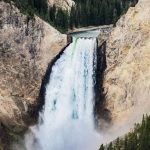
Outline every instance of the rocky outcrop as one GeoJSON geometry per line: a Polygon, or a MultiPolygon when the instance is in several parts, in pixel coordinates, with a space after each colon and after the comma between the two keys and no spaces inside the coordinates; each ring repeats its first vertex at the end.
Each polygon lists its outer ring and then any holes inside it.
{"type": "Polygon", "coordinates": [[[129,8],[128,12],[120,18],[112,32],[107,42],[106,54],[107,64],[107,68],[105,72],[104,86],[105,88],[104,92],[106,95],[106,99],[107,109],[111,111],[113,123],[117,122],[119,124],[124,124],[124,122],[133,123],[137,121],[141,118],[143,113],[150,113],[150,14],[150,0],[139,0],[138,4],[134,7],[129,8]]]}
{"type": "Polygon", "coordinates": [[[99,47],[106,41],[107,41],[110,36],[110,34],[113,28],[113,25],[103,25],[105,26],[101,26],[99,29],[100,32],[98,38],[98,47],[99,47]]]}
{"type": "Polygon", "coordinates": [[[12,3],[11,5],[0,0],[0,63],[0,123],[10,128],[14,128],[18,131],[24,129],[29,122],[31,122],[31,117],[29,116],[33,110],[33,106],[37,106],[37,99],[42,79],[46,71],[48,64],[55,55],[67,44],[66,35],[61,34],[51,26],[44,22],[39,18],[35,16],[35,18],[31,20],[27,16],[23,15],[12,3]]]}
{"type": "Polygon", "coordinates": [[[54,5],[58,8],[62,8],[64,10],[70,10],[71,7],[75,4],[73,0],[48,0],[48,2],[49,6],[53,6],[54,5]]]}

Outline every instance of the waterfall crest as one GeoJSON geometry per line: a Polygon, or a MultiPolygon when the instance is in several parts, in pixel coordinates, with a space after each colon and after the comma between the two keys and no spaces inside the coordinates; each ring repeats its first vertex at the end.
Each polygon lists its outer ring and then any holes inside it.
{"type": "Polygon", "coordinates": [[[40,113],[39,124],[35,126],[31,127],[31,132],[26,135],[25,140],[27,150],[93,150],[98,148],[100,141],[100,136],[97,132],[94,127],[94,117],[93,113],[94,97],[94,75],[96,63],[96,53],[97,45],[96,38],[85,39],[83,38],[73,38],[73,42],[67,47],[61,57],[57,60],[52,68],[52,71],[49,78],[49,83],[47,83],[46,87],[45,104],[42,112],[40,113]]]}

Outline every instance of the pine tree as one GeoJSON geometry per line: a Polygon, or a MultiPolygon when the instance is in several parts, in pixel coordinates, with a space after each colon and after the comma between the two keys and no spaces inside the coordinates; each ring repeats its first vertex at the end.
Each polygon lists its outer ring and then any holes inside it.
{"type": "Polygon", "coordinates": [[[126,137],[119,139],[118,137],[115,142],[112,143],[112,142],[107,146],[106,147],[102,146],[101,145],[102,149],[104,147],[105,150],[150,150],[150,116],[146,116],[148,115],[144,116],[143,115],[142,123],[140,124],[135,124],[135,126],[132,132],[129,133],[124,136],[126,137]]]}
{"type": "Polygon", "coordinates": [[[121,148],[120,143],[120,139],[118,137],[115,143],[115,149],[120,150],[121,148]]]}
{"type": "Polygon", "coordinates": [[[56,6],[54,5],[51,7],[49,7],[49,15],[50,21],[54,22],[55,20],[56,10],[56,6]]]}
{"type": "Polygon", "coordinates": [[[99,150],[105,150],[105,147],[102,145],[104,144],[101,145],[99,150]]]}
{"type": "Polygon", "coordinates": [[[113,146],[112,142],[108,145],[107,150],[113,150],[113,146]]]}

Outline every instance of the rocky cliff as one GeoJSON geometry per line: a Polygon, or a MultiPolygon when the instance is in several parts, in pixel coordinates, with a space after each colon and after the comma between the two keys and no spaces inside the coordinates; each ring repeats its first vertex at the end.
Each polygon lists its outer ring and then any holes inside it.
{"type": "MultiPolygon", "coordinates": [[[[51,60],[67,43],[66,36],[61,34],[52,27],[37,17],[31,20],[26,16],[24,15],[15,7],[0,0],[0,77],[0,123],[9,128],[12,127],[19,131],[25,128],[30,121],[30,116],[31,112],[36,105],[40,87],[43,76],[44,75],[48,64],[51,60]]],[[[106,54],[107,68],[104,75],[104,89],[103,94],[105,94],[106,104],[106,110],[110,110],[113,123],[118,129],[118,125],[127,125],[125,122],[130,125],[141,118],[143,113],[150,113],[150,14],[150,0],[139,0],[139,2],[135,7],[128,10],[127,14],[123,15],[117,23],[115,28],[112,31],[106,43],[106,54]]],[[[63,5],[65,9],[70,6],[69,1],[53,1],[49,0],[51,6],[57,2],[58,7],[63,5]],[[67,7],[63,3],[67,3],[67,7]]],[[[103,39],[99,40],[103,42],[103,39]]]]}
{"type": "Polygon", "coordinates": [[[15,128],[17,131],[27,127],[26,126],[30,121],[30,115],[33,108],[37,103],[37,99],[43,76],[45,74],[48,64],[55,55],[66,45],[67,41],[66,35],[59,34],[59,32],[36,16],[32,19],[30,19],[24,15],[12,4],[11,5],[0,0],[0,123],[9,128],[15,128]]]}
{"type": "MultiPolygon", "coordinates": [[[[114,125],[122,125],[126,125],[126,127],[130,124],[132,124],[140,119],[144,113],[150,113],[150,14],[150,0],[139,0],[138,4],[134,7],[129,9],[127,13],[120,18],[107,41],[106,55],[107,67],[105,74],[104,85],[105,89],[104,91],[106,100],[106,104],[107,108],[106,109],[110,110],[112,118],[114,125]]],[[[117,131],[119,127],[117,126],[117,131]]]]}
{"type": "Polygon", "coordinates": [[[68,10],[75,4],[73,0],[48,0],[48,4],[51,6],[55,5],[56,7],[61,8],[64,10],[68,10]]]}

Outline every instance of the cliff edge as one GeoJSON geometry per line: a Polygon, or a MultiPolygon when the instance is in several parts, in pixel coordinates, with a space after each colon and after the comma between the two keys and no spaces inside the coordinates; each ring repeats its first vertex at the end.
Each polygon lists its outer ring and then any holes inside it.
{"type": "Polygon", "coordinates": [[[70,10],[71,8],[75,3],[73,0],[48,0],[48,2],[49,6],[53,6],[54,5],[58,8],[60,8],[64,10],[70,10]]]}
{"type": "Polygon", "coordinates": [[[129,8],[128,12],[120,18],[107,41],[106,55],[107,63],[107,68],[105,72],[105,77],[104,81],[106,104],[108,110],[110,110],[112,119],[114,125],[122,125],[126,126],[126,128],[129,128],[128,125],[132,124],[141,119],[143,114],[147,113],[148,115],[150,112],[150,14],[150,0],[139,0],[138,4],[134,7],[129,8]]]}

